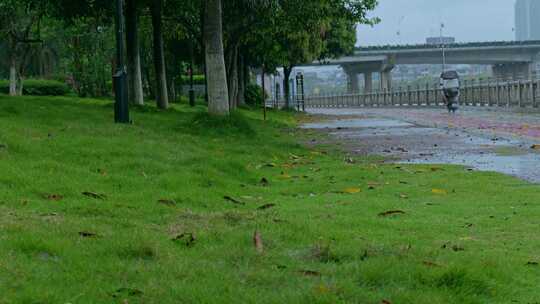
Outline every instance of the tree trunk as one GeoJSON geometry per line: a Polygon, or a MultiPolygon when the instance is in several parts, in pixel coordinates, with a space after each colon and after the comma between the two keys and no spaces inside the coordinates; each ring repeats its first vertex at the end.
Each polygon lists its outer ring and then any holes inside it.
{"type": "Polygon", "coordinates": [[[163,109],[167,109],[169,105],[168,96],[166,72],[165,67],[163,38],[162,25],[162,0],[152,0],[151,10],[153,31],[153,44],[154,62],[156,81],[156,100],[158,108],[163,109]]]}
{"type": "Polygon", "coordinates": [[[284,67],[284,77],[283,81],[284,95],[285,108],[288,109],[290,108],[290,90],[289,79],[292,72],[292,66],[288,66],[290,67],[284,67]]]}
{"type": "Polygon", "coordinates": [[[16,96],[17,94],[17,77],[16,60],[14,56],[10,59],[10,66],[9,91],[9,95],[12,96],[16,96]]]}
{"type": "Polygon", "coordinates": [[[136,0],[127,0],[126,5],[126,14],[127,58],[128,77],[129,89],[128,93],[129,99],[132,104],[140,105],[144,105],[144,97],[142,81],[141,62],[139,45],[138,24],[138,15],[136,3],[136,0]]]}
{"type": "Polygon", "coordinates": [[[17,79],[17,88],[16,93],[18,96],[22,96],[23,94],[23,86],[24,88],[23,82],[23,78],[21,74],[18,74],[17,79]]]}
{"type": "Polygon", "coordinates": [[[238,46],[232,46],[229,63],[229,73],[227,74],[228,80],[229,97],[229,101],[230,109],[235,109],[238,104],[238,98],[237,100],[238,94],[238,46]]]}
{"type": "Polygon", "coordinates": [[[246,77],[245,72],[245,64],[243,55],[240,55],[238,61],[239,59],[238,70],[238,96],[237,100],[239,105],[245,105],[245,87],[246,83],[245,78],[246,77]]]}
{"type": "Polygon", "coordinates": [[[204,31],[205,53],[207,74],[208,90],[208,110],[210,114],[221,115],[229,115],[229,101],[225,63],[223,48],[222,15],[222,9],[221,0],[205,0],[206,5],[205,10],[205,24],[204,31]]]}

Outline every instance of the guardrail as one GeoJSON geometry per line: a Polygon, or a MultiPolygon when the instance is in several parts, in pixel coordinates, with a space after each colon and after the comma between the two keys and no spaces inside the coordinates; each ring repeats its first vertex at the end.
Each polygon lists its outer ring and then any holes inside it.
{"type": "MultiPolygon", "coordinates": [[[[301,111],[307,108],[334,108],[383,107],[415,107],[444,106],[445,104],[441,89],[438,85],[428,85],[424,87],[411,87],[391,89],[362,94],[331,94],[303,96],[298,94],[289,102],[289,106],[301,111]]],[[[540,80],[536,79],[530,80],[518,80],[502,82],[498,81],[478,81],[462,82],[459,105],[485,107],[503,107],[540,108],[540,94],[539,90],[540,80]]],[[[267,106],[276,107],[282,107],[286,104],[282,100],[267,101],[267,106]]]]}

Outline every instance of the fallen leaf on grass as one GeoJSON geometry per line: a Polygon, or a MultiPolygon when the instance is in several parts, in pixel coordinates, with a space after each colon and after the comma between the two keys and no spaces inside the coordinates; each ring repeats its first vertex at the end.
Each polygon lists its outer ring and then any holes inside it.
{"type": "Polygon", "coordinates": [[[526,264],[526,266],[538,266],[539,264],[539,262],[533,261],[528,261],[526,264]]]}
{"type": "Polygon", "coordinates": [[[162,199],[158,200],[158,203],[163,204],[169,206],[176,206],[176,204],[177,204],[175,200],[167,199],[162,199]]]}
{"type": "Polygon", "coordinates": [[[269,182],[267,178],[263,177],[263,179],[262,177],[259,183],[261,186],[265,187],[269,186],[269,182]]]}
{"type": "Polygon", "coordinates": [[[401,210],[389,210],[391,211],[386,211],[378,214],[378,216],[383,217],[394,215],[402,214],[406,214],[406,212],[401,210]]]}
{"type": "Polygon", "coordinates": [[[422,264],[426,266],[433,267],[440,267],[442,266],[438,264],[433,262],[427,261],[423,261],[422,264]]]}
{"type": "Polygon", "coordinates": [[[224,196],[224,199],[235,204],[241,205],[245,205],[245,203],[235,199],[229,196],[224,196]]]}
{"type": "Polygon", "coordinates": [[[118,289],[112,294],[112,297],[117,298],[117,297],[126,296],[142,296],[143,294],[144,293],[140,290],[132,288],[127,288],[123,287],[118,289]]]}
{"type": "Polygon", "coordinates": [[[107,197],[103,194],[100,194],[92,192],[85,191],[87,192],[82,192],[82,194],[86,196],[94,199],[105,200],[106,198],[107,197]]]}
{"type": "Polygon", "coordinates": [[[196,240],[196,235],[193,233],[183,233],[179,235],[178,235],[171,240],[178,243],[182,242],[186,247],[191,247],[195,244],[196,240]]]}
{"type": "Polygon", "coordinates": [[[444,168],[438,167],[432,167],[429,169],[433,172],[440,171],[444,171],[444,168]]]}
{"type": "Polygon", "coordinates": [[[254,245],[258,253],[261,254],[264,252],[264,248],[262,238],[260,233],[257,229],[254,233],[253,238],[254,245]]]}
{"type": "Polygon", "coordinates": [[[321,273],[317,271],[307,270],[300,270],[299,273],[305,276],[319,277],[323,275],[321,273]]]}
{"type": "Polygon", "coordinates": [[[353,187],[351,188],[347,188],[342,191],[342,193],[353,194],[360,193],[362,189],[353,187]]]}
{"type": "Polygon", "coordinates": [[[393,304],[388,300],[383,299],[381,302],[381,304],[393,304]]]}
{"type": "Polygon", "coordinates": [[[272,203],[268,203],[270,204],[266,204],[261,206],[256,209],[260,210],[264,210],[275,207],[276,205],[272,203]]]}
{"type": "Polygon", "coordinates": [[[432,193],[434,194],[441,195],[446,195],[449,193],[446,190],[442,189],[432,189],[432,193]]]}
{"type": "Polygon", "coordinates": [[[268,163],[266,164],[257,165],[256,168],[256,169],[260,169],[264,167],[272,168],[278,166],[274,163],[268,163]]]}
{"type": "Polygon", "coordinates": [[[84,238],[92,238],[97,237],[97,234],[93,232],[83,231],[82,231],[78,233],[79,235],[80,236],[84,238]]]}
{"type": "Polygon", "coordinates": [[[407,194],[403,194],[403,193],[398,196],[402,199],[408,199],[409,198],[407,194]]]}
{"type": "Polygon", "coordinates": [[[62,195],[58,194],[48,194],[44,195],[44,198],[48,200],[55,201],[59,201],[63,199],[64,197],[62,195]]]}
{"type": "Polygon", "coordinates": [[[290,179],[291,177],[290,175],[284,172],[281,172],[280,178],[283,179],[290,179]]]}

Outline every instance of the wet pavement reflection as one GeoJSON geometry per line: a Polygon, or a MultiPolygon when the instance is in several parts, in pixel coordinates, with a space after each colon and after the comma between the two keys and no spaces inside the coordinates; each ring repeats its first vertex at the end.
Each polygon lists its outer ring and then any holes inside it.
{"type": "MultiPolygon", "coordinates": [[[[496,113],[501,126],[505,126],[504,130],[493,128],[485,129],[485,122],[479,120],[477,116],[485,116],[485,112],[478,115],[469,113],[454,117],[445,115],[441,110],[426,109],[424,115],[418,109],[412,114],[406,110],[395,111],[354,109],[317,109],[311,113],[326,115],[321,122],[303,124],[303,128],[325,131],[341,142],[344,148],[359,155],[381,155],[396,163],[431,164],[455,164],[482,171],[493,171],[511,175],[540,184],[540,151],[530,148],[535,144],[540,143],[540,139],[533,138],[507,132],[506,126],[515,123],[515,114],[511,113],[506,114],[496,113]],[[450,120],[464,122],[455,126],[450,120]],[[474,120],[481,122],[475,125],[474,120]],[[421,117],[418,121],[414,116],[421,117]]],[[[527,124],[527,128],[533,129],[540,125],[539,120],[540,114],[530,114],[530,119],[520,114],[520,123],[527,124]]]]}

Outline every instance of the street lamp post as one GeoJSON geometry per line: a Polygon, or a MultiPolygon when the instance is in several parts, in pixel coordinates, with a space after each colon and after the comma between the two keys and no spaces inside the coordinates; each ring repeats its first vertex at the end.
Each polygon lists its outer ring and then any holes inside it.
{"type": "Polygon", "coordinates": [[[440,28],[440,40],[442,52],[442,68],[443,72],[445,71],[446,67],[446,62],[445,47],[443,39],[443,30],[445,26],[444,23],[441,23],[440,28]]]}
{"type": "Polygon", "coordinates": [[[116,13],[115,17],[116,29],[116,39],[117,63],[116,72],[113,78],[115,94],[115,98],[114,115],[116,123],[130,123],[128,102],[127,81],[127,73],[125,64],[124,49],[124,16],[123,12],[124,4],[124,0],[116,0],[116,13]]]}

